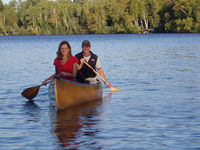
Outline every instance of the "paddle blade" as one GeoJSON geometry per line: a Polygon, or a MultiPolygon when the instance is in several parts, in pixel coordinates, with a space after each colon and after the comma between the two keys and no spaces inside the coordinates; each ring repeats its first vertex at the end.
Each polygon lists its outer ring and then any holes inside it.
{"type": "Polygon", "coordinates": [[[117,92],[122,90],[119,89],[114,87],[110,87],[112,91],[113,92],[117,92]]]}
{"type": "Polygon", "coordinates": [[[31,100],[36,96],[37,96],[39,89],[41,86],[42,85],[38,85],[38,86],[31,87],[24,90],[24,91],[20,94],[27,99],[31,100]]]}

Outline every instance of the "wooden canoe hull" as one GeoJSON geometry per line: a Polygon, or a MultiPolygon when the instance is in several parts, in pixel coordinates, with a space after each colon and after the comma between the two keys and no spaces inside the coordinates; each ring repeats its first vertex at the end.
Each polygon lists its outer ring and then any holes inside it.
{"type": "Polygon", "coordinates": [[[54,80],[51,84],[50,82],[49,91],[49,96],[51,101],[54,100],[56,104],[57,109],[64,109],[73,106],[91,101],[97,100],[102,98],[102,92],[103,94],[102,86],[101,84],[93,85],[79,83],[74,81],[70,81],[62,79],[54,79],[54,80]]]}

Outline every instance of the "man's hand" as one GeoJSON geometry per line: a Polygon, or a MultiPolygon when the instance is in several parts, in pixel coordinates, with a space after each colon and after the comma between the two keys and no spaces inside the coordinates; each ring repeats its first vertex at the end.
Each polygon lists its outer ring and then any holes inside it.
{"type": "Polygon", "coordinates": [[[81,58],[80,61],[80,62],[82,66],[85,61],[85,58],[81,58]]]}
{"type": "Polygon", "coordinates": [[[110,87],[111,89],[112,85],[108,82],[105,82],[106,86],[110,87]]]}

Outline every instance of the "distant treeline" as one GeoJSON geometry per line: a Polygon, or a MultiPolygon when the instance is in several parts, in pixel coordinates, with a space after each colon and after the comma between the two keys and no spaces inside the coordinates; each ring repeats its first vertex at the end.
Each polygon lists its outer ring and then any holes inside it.
{"type": "Polygon", "coordinates": [[[1,0],[0,1],[0,35],[20,35],[31,34],[45,35],[54,34],[96,34],[119,33],[135,33],[158,32],[193,33],[200,33],[200,0],[73,0],[75,1],[67,0],[56,0],[52,1],[48,0],[13,0],[8,4],[3,4],[1,0]]]}

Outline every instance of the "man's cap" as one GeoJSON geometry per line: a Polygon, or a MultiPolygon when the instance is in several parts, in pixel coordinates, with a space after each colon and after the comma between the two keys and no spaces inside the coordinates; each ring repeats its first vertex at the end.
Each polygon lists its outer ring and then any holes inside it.
{"type": "Polygon", "coordinates": [[[82,47],[86,46],[87,47],[91,47],[90,42],[91,41],[85,40],[82,42],[82,47]]]}

